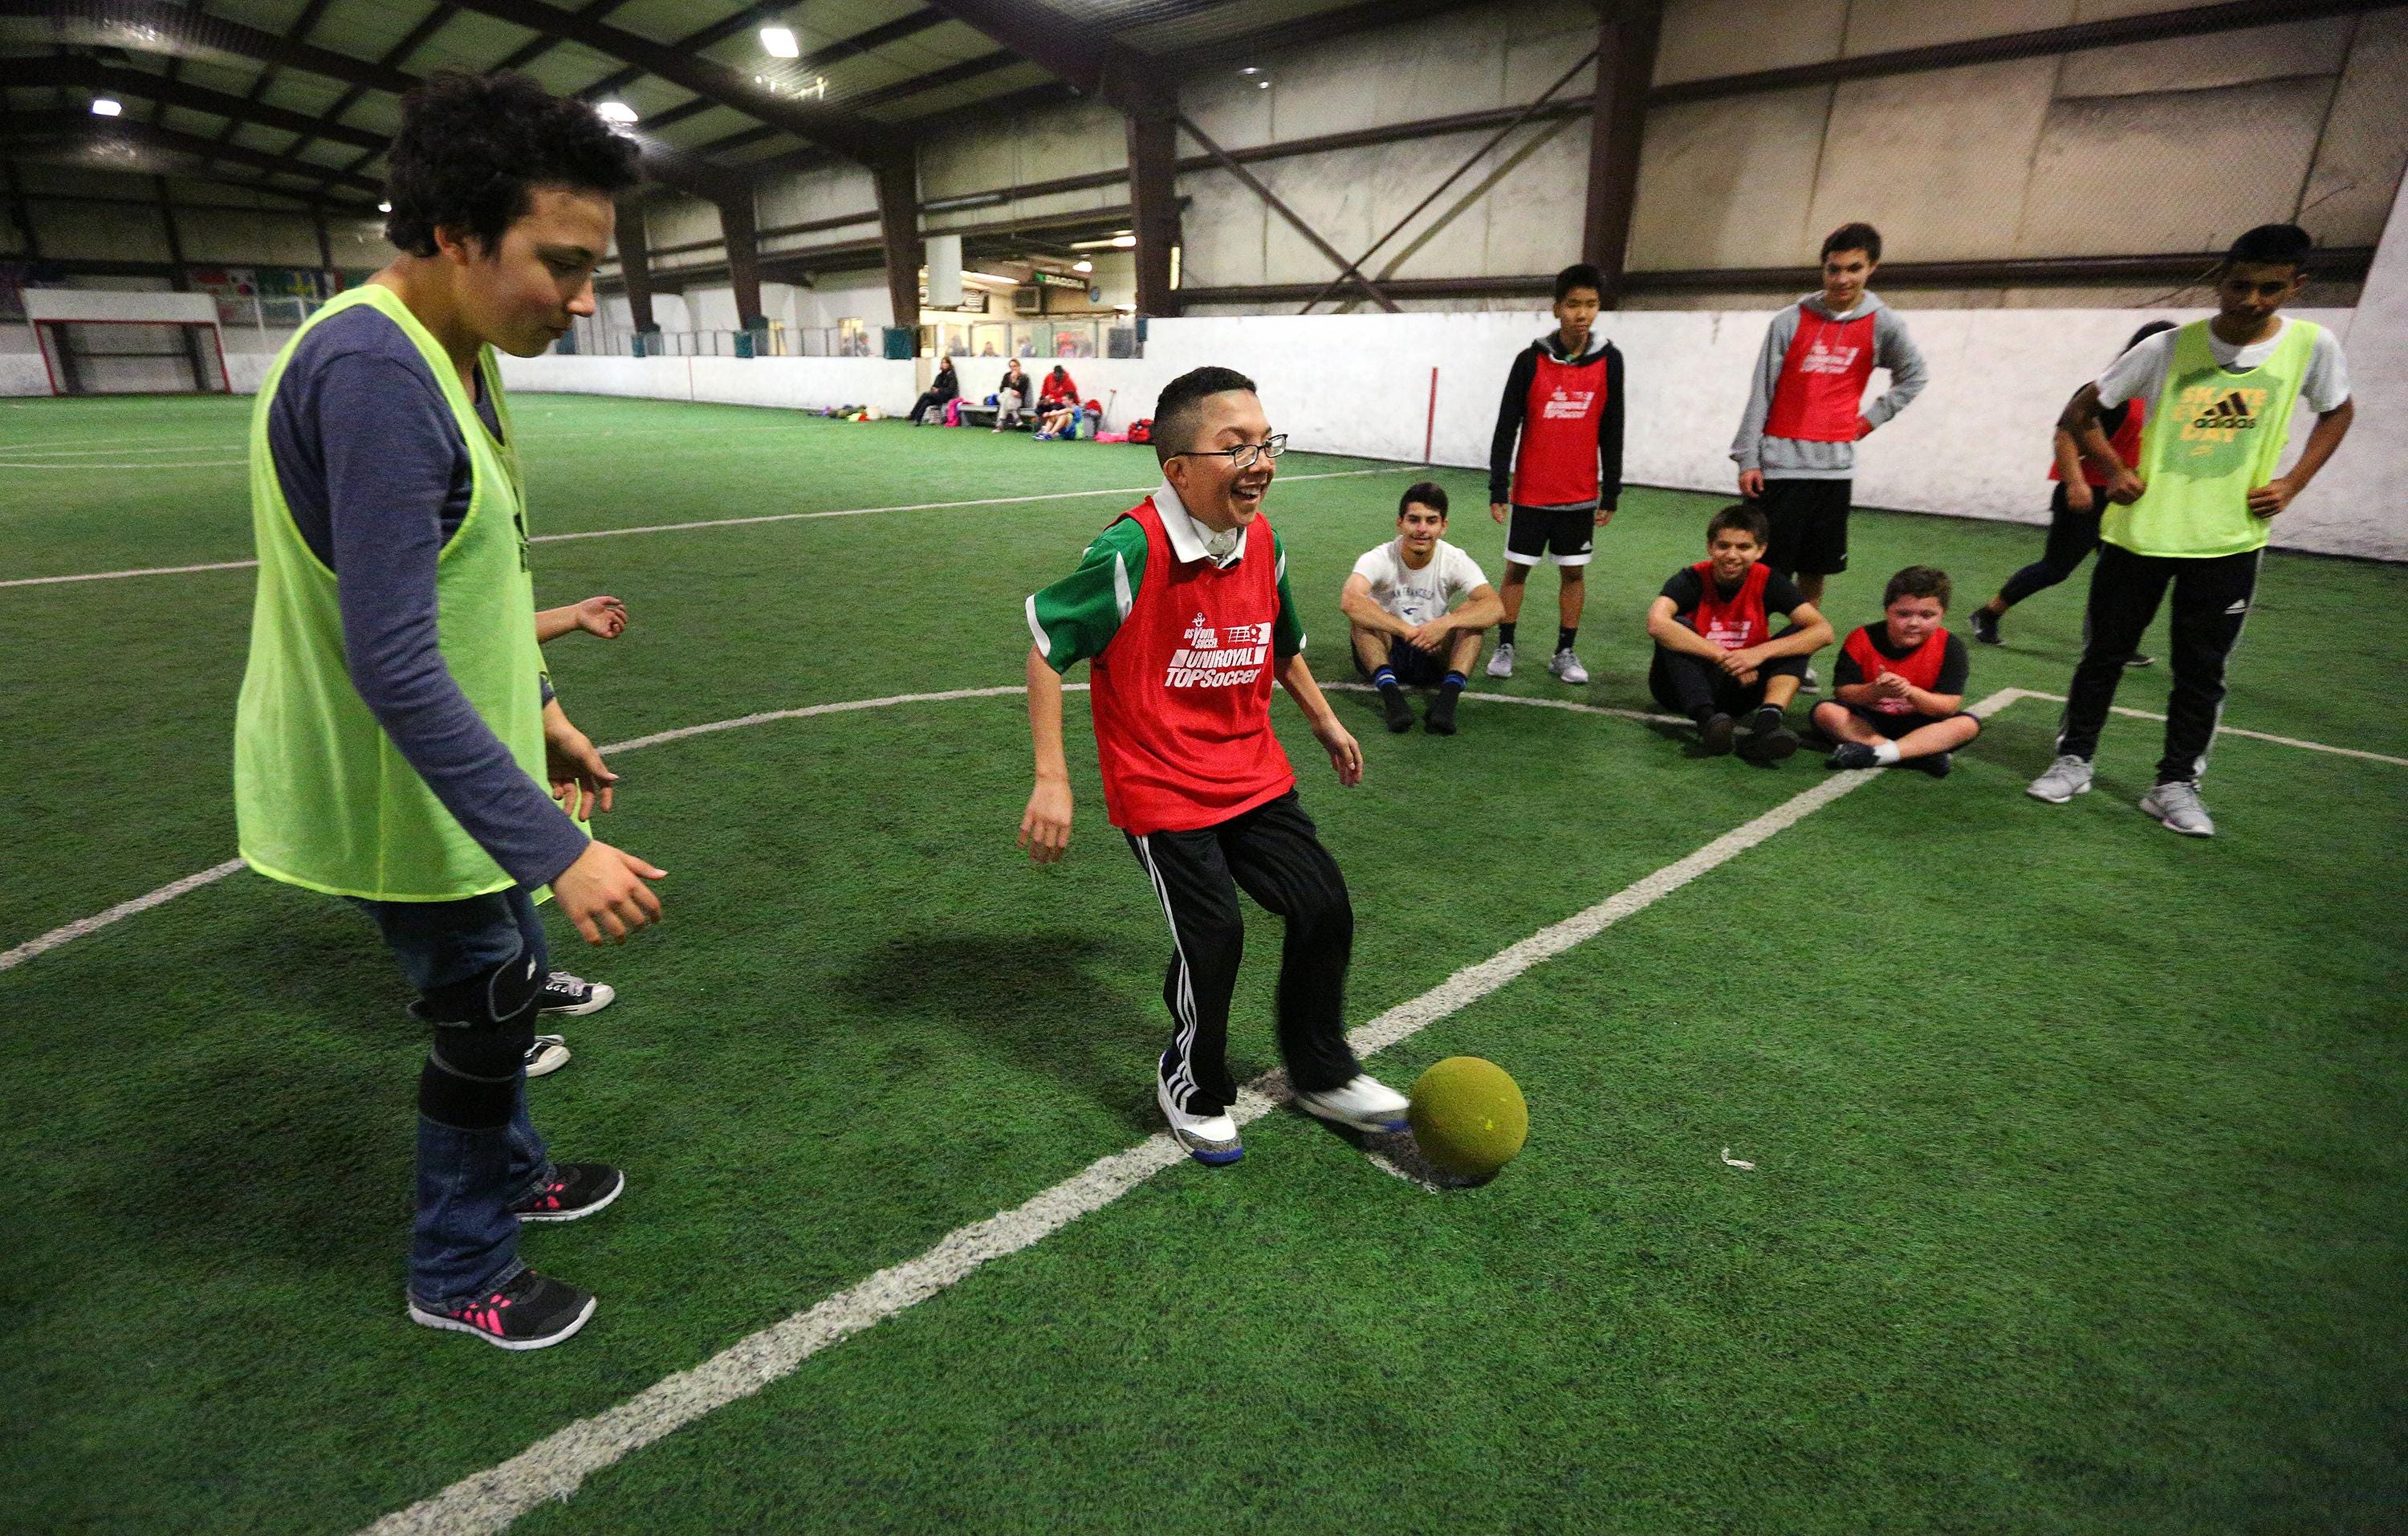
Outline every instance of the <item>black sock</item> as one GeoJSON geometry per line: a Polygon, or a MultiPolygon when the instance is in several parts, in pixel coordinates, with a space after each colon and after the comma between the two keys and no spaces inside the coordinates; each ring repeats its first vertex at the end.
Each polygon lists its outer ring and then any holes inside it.
{"type": "Polygon", "coordinates": [[[1510,645],[1514,643],[1516,624],[1512,621],[1501,621],[1497,626],[1498,644],[1510,645]]]}
{"type": "Polygon", "coordinates": [[[1698,705],[1689,711],[1694,722],[1701,727],[1718,712],[1712,705],[1698,705]]]}
{"type": "Polygon", "coordinates": [[[1571,627],[1559,627],[1557,647],[1558,651],[1570,650],[1574,646],[1577,635],[1577,626],[1571,627]]]}
{"type": "Polygon", "coordinates": [[[1450,691],[1460,692],[1467,684],[1467,680],[1463,673],[1450,669],[1445,675],[1440,684],[1441,694],[1450,691]]]}
{"type": "Polygon", "coordinates": [[[1757,708],[1753,719],[1753,729],[1758,733],[1765,733],[1780,728],[1784,723],[1784,712],[1781,706],[1767,703],[1757,708]]]}

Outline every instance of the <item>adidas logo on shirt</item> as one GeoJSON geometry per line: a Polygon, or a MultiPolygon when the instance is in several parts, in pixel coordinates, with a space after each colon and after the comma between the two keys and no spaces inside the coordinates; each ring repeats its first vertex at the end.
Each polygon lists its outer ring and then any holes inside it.
{"type": "Polygon", "coordinates": [[[2235,390],[2193,419],[2192,427],[2206,429],[2247,430],[2256,428],[2258,422],[2243,392],[2235,390]]]}

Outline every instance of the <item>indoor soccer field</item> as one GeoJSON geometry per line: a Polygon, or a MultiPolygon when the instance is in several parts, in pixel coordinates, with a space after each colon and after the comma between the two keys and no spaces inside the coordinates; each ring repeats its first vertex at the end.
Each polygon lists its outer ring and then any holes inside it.
{"type": "MultiPolygon", "coordinates": [[[[2114,721],[2093,794],[2058,808],[2028,799],[2077,648],[2078,582],[2028,603],[1973,668],[1988,727],[1948,778],[1698,758],[1645,696],[1642,611],[1720,499],[1639,488],[1600,539],[1583,644],[1594,683],[1475,680],[1456,738],[1385,733],[1369,695],[1336,695],[1369,765],[1342,791],[1285,701],[1274,713],[1358,913],[1349,1014],[1388,1041],[1367,1066],[1396,1084],[1456,1054],[1502,1063],[1529,1099],[1528,1149],[1488,1184],[1433,1190],[1406,1164],[1276,1105],[1248,1127],[1245,1162],[1212,1170],[1165,1153],[1150,1066],[1164,1036],[1162,914],[1102,809],[1082,695],[1069,700],[1077,828],[1067,862],[1037,868],[1013,844],[1029,782],[1022,603],[1155,479],[1151,452],[708,406],[529,394],[516,399],[542,604],[623,596],[629,632],[550,647],[561,699],[624,778],[603,835],[664,867],[665,926],[597,953],[554,924],[555,961],[619,989],[609,1012],[565,1022],[575,1062],[528,1090],[556,1153],[624,1164],[630,1193],[599,1219],[527,1234],[528,1257],[603,1299],[573,1346],[520,1357],[413,1329],[401,1309],[420,1026],[374,931],[345,906],[235,871],[229,738],[251,610],[244,399],[113,398],[0,407],[0,653],[8,658],[0,1136],[18,1213],[0,1280],[0,1527],[25,1531],[402,1529],[1099,1530],[1278,1529],[2371,1529],[2400,1518],[2408,1387],[2408,1055],[2398,986],[2408,765],[2395,680],[2367,659],[2408,596],[2401,567],[2271,555],[2206,786],[2222,835],[2180,839],[2134,811],[2159,747],[2154,720],[2114,721]]],[[[1323,680],[1352,680],[1337,592],[1419,467],[1292,453],[1269,496],[1323,680]]],[[[2034,528],[1865,512],[1828,607],[1842,629],[1873,615],[1883,574],[1914,561],[1951,571],[1960,614],[2037,549],[2034,528]]],[[[1268,1009],[1277,924],[1255,911],[1231,1041],[1240,1080],[1275,1068],[1268,1009]]],[[[1455,540],[1498,572],[1482,476],[1448,469],[1455,540]]],[[[2131,674],[2118,703],[2162,711],[2163,668],[2131,674]]],[[[1526,624],[1552,622],[1553,578],[1538,576],[1526,624]]]]}

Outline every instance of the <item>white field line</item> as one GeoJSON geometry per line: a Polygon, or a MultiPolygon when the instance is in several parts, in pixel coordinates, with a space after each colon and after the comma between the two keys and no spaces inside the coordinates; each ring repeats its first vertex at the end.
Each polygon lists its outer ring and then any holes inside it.
{"type": "MultiPolygon", "coordinates": [[[[717,1409],[752,1395],[797,1370],[810,1357],[945,1290],[991,1261],[1023,1250],[1186,1159],[1164,1132],[1103,1158],[1013,1209],[955,1229],[921,1256],[882,1270],[732,1345],[695,1368],[671,1375],[618,1406],[559,1429],[511,1459],[468,1477],[366,1528],[371,1536],[499,1531],[523,1514],[571,1496],[587,1477],[717,1409]]],[[[1455,975],[1349,1033],[1358,1055],[1374,1055],[1504,986],[1538,964],[1584,942],[1873,779],[1873,771],[1832,776],[1608,898],[1455,975]]],[[[1229,1113],[1241,1126],[1260,1118],[1290,1097],[1281,1073],[1272,1072],[1245,1086],[1229,1113]]],[[[2013,699],[1996,696],[1972,707],[1987,714],[2013,699]]]]}
{"type": "Polygon", "coordinates": [[[73,922],[0,953],[0,972],[12,969],[44,953],[226,877],[245,868],[244,860],[236,858],[185,877],[93,915],[73,922]]]}
{"type": "MultiPolygon", "coordinates": [[[[1008,696],[1023,692],[1017,684],[845,701],[759,713],[668,730],[606,745],[599,751],[619,753],[744,726],[911,703],[1008,696]]],[[[87,918],[80,919],[0,953],[0,971],[7,970],[47,951],[229,875],[244,867],[238,858],[179,880],[87,918]]],[[[1685,725],[1684,718],[1563,700],[1466,692],[1465,698],[1673,725],[1685,725]]],[[[2218,731],[2300,749],[2408,767],[2406,759],[2224,725],[2218,731]]],[[[2023,697],[2062,702],[2061,696],[2010,687],[1989,696],[1975,711],[1992,714],[2023,697]]],[[[1320,684],[1326,691],[1369,692],[1367,683],[1334,682],[1320,684]]],[[[2120,712],[2158,721],[2164,717],[2124,709],[2120,712]]],[[[1084,692],[1086,684],[1066,684],[1065,692],[1084,692]]]]}
{"type": "MultiPolygon", "coordinates": [[[[2219,725],[2214,735],[2241,737],[2313,752],[2408,768],[2408,758],[2363,750],[2343,747],[2223,725],[2219,725]]],[[[2168,718],[2163,714],[2114,705],[2111,712],[2123,716],[2162,723],[2168,718]]],[[[2033,690],[2012,689],[2018,696],[2062,704],[2068,701],[2064,696],[2033,690]]]]}
{"type": "MultiPolygon", "coordinates": [[[[1141,486],[776,514],[539,535],[528,540],[537,543],[688,531],[887,513],[1012,505],[1105,496],[1145,496],[1154,486],[1141,486]]],[[[256,559],[159,567],[149,567],[0,581],[0,588],[7,588],[255,567],[256,559]]],[[[1401,466],[1286,476],[1291,482],[1418,471],[1420,467],[1401,466]]]]}
{"type": "Polygon", "coordinates": [[[81,463],[69,465],[39,460],[0,460],[0,467],[81,472],[95,470],[166,470],[203,467],[226,467],[247,464],[245,457],[215,460],[81,463]]]}

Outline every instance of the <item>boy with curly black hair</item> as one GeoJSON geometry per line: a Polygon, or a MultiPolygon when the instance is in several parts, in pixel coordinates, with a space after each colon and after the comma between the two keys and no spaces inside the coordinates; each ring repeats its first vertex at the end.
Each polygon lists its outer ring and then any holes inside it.
{"type": "Polygon", "coordinates": [[[434,1045],[422,1071],[408,1316],[513,1350],[539,1349],[576,1333],[595,1310],[593,1296],[527,1270],[516,1252],[521,1222],[577,1220],[615,1200],[625,1182],[615,1168],[552,1162],[525,1111],[523,1071],[549,965],[532,893],[547,884],[589,942],[623,939],[661,913],[645,880],[664,871],[588,836],[582,817],[610,805],[612,775],[552,696],[540,662],[520,472],[494,351],[533,356],[594,309],[592,276],[614,232],[613,194],[635,183],[636,151],[581,104],[556,98],[523,77],[441,75],[409,95],[389,157],[390,237],[403,253],[312,316],[271,366],[254,407],[250,454],[259,577],[234,746],[240,853],[263,875],[362,905],[421,997],[411,1011],[433,1026],[434,1045]]]}

